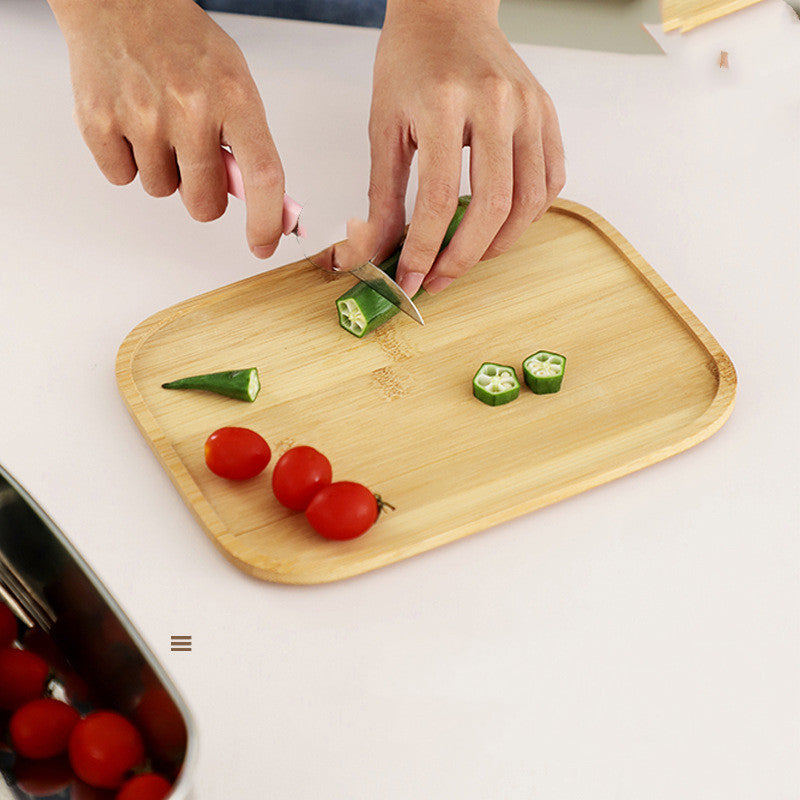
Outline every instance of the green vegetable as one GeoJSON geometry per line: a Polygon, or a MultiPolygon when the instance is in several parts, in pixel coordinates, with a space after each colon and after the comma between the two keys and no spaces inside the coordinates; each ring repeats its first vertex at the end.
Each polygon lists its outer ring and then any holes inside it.
{"type": "Polygon", "coordinates": [[[545,394],[559,392],[565,371],[566,358],[559,354],[546,351],[540,351],[523,360],[523,370],[525,382],[535,394],[545,394]]]}
{"type": "Polygon", "coordinates": [[[476,373],[473,379],[473,393],[476,398],[489,405],[501,405],[512,401],[518,397],[520,390],[520,385],[513,367],[485,362],[476,373]]]}
{"type": "MultiPolygon", "coordinates": [[[[399,308],[363,282],[359,282],[337,299],[336,304],[340,326],[354,335],[360,338],[398,313],[399,308]]],[[[385,272],[394,279],[400,255],[400,250],[398,250],[378,266],[385,272]]]]}
{"type": "Polygon", "coordinates": [[[162,384],[162,388],[169,389],[192,389],[208,391],[236,399],[252,402],[256,399],[260,389],[260,383],[256,367],[238,370],[206,374],[188,377],[162,384]]]}
{"type": "MultiPolygon", "coordinates": [[[[399,312],[399,308],[363,282],[359,282],[336,300],[336,304],[340,326],[350,333],[360,338],[379,326],[399,312]]],[[[448,227],[441,245],[440,250],[448,245],[461,222],[471,199],[469,195],[459,197],[457,209],[448,227]]],[[[378,266],[391,277],[395,278],[402,245],[397,250],[378,266]]],[[[414,296],[415,299],[424,290],[420,289],[414,296]]]]}

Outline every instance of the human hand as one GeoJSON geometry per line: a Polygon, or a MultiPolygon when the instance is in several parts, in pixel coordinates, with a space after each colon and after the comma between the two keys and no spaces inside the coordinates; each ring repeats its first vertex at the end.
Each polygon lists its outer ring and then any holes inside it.
{"type": "Polygon", "coordinates": [[[497,0],[390,0],[375,60],[370,130],[372,161],[368,234],[362,233],[362,247],[384,256],[401,238],[405,222],[404,202],[414,151],[418,151],[419,187],[410,225],[397,270],[398,282],[411,297],[422,284],[428,292],[438,292],[480,260],[491,258],[507,250],[531,223],[542,216],[563,187],[565,180],[563,148],[554,104],[507,41],[497,23],[497,0]],[[445,232],[458,202],[463,146],[470,146],[470,180],[472,201],[451,244],[437,256],[445,232]]]}
{"type": "Polygon", "coordinates": [[[220,217],[226,209],[228,184],[221,145],[231,146],[241,169],[247,205],[247,240],[254,255],[265,259],[275,251],[281,234],[284,179],[281,163],[267,124],[263,104],[238,45],[192,0],[138,0],[110,0],[100,3],[83,0],[49,0],[68,45],[75,102],[75,119],[101,171],[113,185],[131,183],[138,171],[144,191],[156,197],[171,195],[178,187],[188,214],[202,222],[220,217]]]}

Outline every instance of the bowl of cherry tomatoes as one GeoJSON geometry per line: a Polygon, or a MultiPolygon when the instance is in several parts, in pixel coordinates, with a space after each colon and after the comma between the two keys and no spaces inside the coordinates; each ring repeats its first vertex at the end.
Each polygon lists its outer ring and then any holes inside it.
{"type": "Polygon", "coordinates": [[[70,543],[19,484],[0,465],[0,777],[18,799],[45,798],[57,800],[183,800],[188,797],[192,766],[196,751],[196,731],[188,707],[149,648],[108,591],[70,543]]]}

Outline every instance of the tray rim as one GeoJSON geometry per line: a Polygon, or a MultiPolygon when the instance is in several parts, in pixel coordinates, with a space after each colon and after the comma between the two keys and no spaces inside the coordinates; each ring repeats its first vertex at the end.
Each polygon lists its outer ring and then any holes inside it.
{"type": "MultiPolygon", "coordinates": [[[[268,270],[181,301],[151,315],[134,327],[119,346],[115,363],[115,374],[119,392],[134,421],[174,485],[206,534],[229,562],[251,576],[271,582],[308,585],[329,582],[355,576],[402,560],[464,537],[474,531],[460,531],[464,526],[453,528],[446,536],[425,540],[409,554],[383,554],[383,558],[372,557],[344,570],[339,564],[328,571],[298,569],[293,565],[288,571],[285,561],[264,556],[264,565],[257,567],[239,558],[222,543],[232,532],[210,504],[173,447],[139,391],[133,376],[133,364],[137,353],[156,331],[183,315],[225,300],[226,295],[238,293],[249,285],[258,283],[268,274],[278,269],[296,269],[306,266],[301,260],[268,270]]],[[[577,202],[558,197],[548,210],[576,218],[589,225],[620,253],[648,286],[683,324],[709,355],[714,366],[717,390],[709,406],[693,421],[692,430],[684,437],[605,471],[572,484],[567,492],[562,488],[521,505],[502,519],[507,520],[599,486],[680,453],[707,439],[720,429],[732,413],[737,389],[737,374],[731,359],[701,321],[623,235],[600,214],[577,202]]],[[[504,520],[489,521],[480,529],[488,529],[504,520]]]]}

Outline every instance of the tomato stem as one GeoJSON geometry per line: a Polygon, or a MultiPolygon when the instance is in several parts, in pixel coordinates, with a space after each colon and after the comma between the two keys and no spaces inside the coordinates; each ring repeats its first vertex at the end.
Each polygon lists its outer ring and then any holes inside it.
{"type": "Polygon", "coordinates": [[[380,515],[384,508],[387,508],[393,511],[397,510],[393,505],[382,499],[381,495],[374,494],[375,499],[378,506],[378,514],[380,515]]]}

